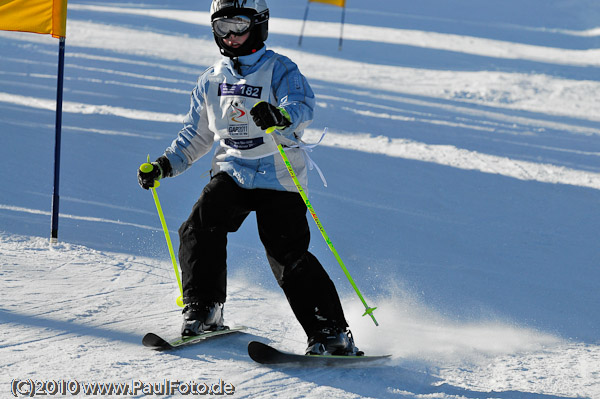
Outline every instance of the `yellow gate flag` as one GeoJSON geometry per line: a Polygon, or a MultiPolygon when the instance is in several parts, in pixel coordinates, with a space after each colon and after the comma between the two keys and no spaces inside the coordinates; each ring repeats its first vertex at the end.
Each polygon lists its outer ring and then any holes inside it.
{"type": "Polygon", "coordinates": [[[329,4],[341,7],[345,7],[345,0],[310,0],[308,1],[313,2],[324,3],[329,4]]]}
{"type": "Polygon", "coordinates": [[[0,0],[0,30],[30,32],[44,34],[49,34],[57,38],[66,36],[67,0],[0,0]]]}

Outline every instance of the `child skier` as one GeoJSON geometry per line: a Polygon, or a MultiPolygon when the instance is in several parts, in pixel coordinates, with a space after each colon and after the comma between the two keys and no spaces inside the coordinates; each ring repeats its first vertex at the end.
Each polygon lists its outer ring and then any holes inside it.
{"type": "Polygon", "coordinates": [[[166,152],[152,163],[153,169],[148,173],[138,170],[139,184],[146,189],[152,187],[155,180],[179,175],[212,149],[214,141],[219,141],[212,162],[211,179],[202,192],[189,217],[179,229],[180,243],[179,253],[184,301],[182,336],[196,335],[206,330],[215,330],[223,327],[223,305],[226,300],[226,255],[227,233],[236,231],[251,211],[256,213],[259,236],[265,248],[268,262],[294,313],[309,338],[306,354],[330,354],[357,355],[358,351],[349,330],[335,286],[315,256],[308,251],[310,237],[305,204],[297,190],[279,154],[274,140],[283,145],[301,183],[307,185],[307,172],[302,150],[298,145],[304,129],[312,122],[315,99],[312,90],[296,65],[286,57],[265,48],[264,42],[267,38],[269,13],[265,0],[213,0],[210,9],[213,34],[223,58],[203,73],[192,93],[190,109],[184,120],[184,126],[166,152]],[[270,135],[264,131],[274,126],[278,130],[270,135]]]}

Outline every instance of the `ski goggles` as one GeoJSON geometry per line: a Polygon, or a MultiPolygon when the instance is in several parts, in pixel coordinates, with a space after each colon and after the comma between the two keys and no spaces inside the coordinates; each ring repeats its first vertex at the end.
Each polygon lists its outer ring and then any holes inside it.
{"type": "Polygon", "coordinates": [[[250,17],[243,15],[236,15],[238,16],[225,17],[217,18],[212,21],[212,25],[213,31],[215,35],[221,38],[225,38],[231,34],[238,36],[243,35],[251,29],[253,25],[253,21],[250,17]]]}

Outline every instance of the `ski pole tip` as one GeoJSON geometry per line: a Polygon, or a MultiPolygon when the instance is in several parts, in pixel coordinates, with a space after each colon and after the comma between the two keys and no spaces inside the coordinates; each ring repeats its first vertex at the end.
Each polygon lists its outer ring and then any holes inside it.
{"type": "Polygon", "coordinates": [[[365,317],[363,316],[369,315],[372,319],[375,325],[378,326],[380,326],[379,325],[373,314],[374,310],[378,308],[376,307],[372,307],[374,308],[368,307],[365,310],[365,311],[362,316],[365,317]]]}
{"type": "Polygon", "coordinates": [[[368,315],[372,315],[373,311],[378,308],[376,307],[372,307],[374,308],[368,307],[367,307],[364,312],[363,316],[368,315]]]}

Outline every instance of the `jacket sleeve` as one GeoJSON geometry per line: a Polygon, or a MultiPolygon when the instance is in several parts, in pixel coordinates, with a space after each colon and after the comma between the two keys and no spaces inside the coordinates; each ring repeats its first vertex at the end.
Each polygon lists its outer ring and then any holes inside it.
{"type": "Polygon", "coordinates": [[[172,168],[172,176],[176,176],[182,173],[186,170],[196,161],[209,152],[214,143],[214,135],[209,129],[204,95],[206,87],[205,73],[199,78],[197,86],[192,90],[190,109],[183,121],[183,127],[179,132],[177,137],[165,151],[164,155],[168,158],[172,168]]]}
{"type": "Polygon", "coordinates": [[[315,99],[314,94],[308,82],[295,63],[285,56],[280,56],[275,63],[273,71],[272,84],[272,94],[275,98],[275,103],[284,108],[290,116],[292,125],[281,132],[286,136],[292,139],[301,137],[305,128],[313,121],[313,115],[315,104],[315,99]]]}

